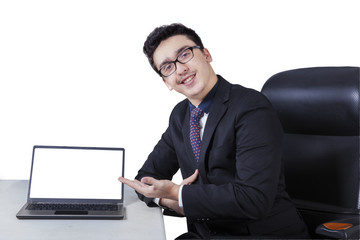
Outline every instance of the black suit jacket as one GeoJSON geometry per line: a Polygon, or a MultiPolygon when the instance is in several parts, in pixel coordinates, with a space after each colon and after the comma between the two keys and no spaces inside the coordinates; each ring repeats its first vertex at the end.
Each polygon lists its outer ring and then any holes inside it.
{"type": "MultiPolygon", "coordinates": [[[[152,176],[158,179],[171,179],[180,167],[183,178],[187,178],[194,173],[195,169],[199,169],[199,178],[194,184],[183,186],[182,195],[185,214],[188,220],[190,230],[197,231],[208,231],[208,234],[227,235],[284,235],[288,236],[299,233],[304,227],[285,190],[284,178],[281,159],[283,135],[282,127],[275,112],[266,98],[259,92],[236,85],[231,84],[218,75],[219,83],[214,96],[204,131],[199,162],[196,163],[189,139],[190,130],[189,125],[190,110],[189,103],[187,99],[176,105],[171,114],[168,128],[140,170],[136,178],[140,179],[145,176],[152,176]]],[[[150,205],[152,201],[140,195],[140,198],[150,205]]]]}

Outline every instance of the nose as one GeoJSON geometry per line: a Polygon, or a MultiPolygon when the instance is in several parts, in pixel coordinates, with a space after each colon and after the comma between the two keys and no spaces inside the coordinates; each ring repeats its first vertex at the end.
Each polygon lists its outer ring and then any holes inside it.
{"type": "Polygon", "coordinates": [[[184,64],[182,64],[178,62],[176,63],[177,65],[177,70],[176,70],[178,75],[183,75],[183,74],[188,72],[189,70],[189,68],[186,63],[184,64]]]}

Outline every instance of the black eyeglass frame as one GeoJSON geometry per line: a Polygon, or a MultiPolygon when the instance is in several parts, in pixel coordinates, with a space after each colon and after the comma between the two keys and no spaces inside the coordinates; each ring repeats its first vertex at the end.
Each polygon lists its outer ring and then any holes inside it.
{"type": "Polygon", "coordinates": [[[177,58],[173,61],[167,62],[167,64],[172,64],[172,62],[175,66],[175,70],[170,74],[168,75],[164,75],[161,73],[161,69],[164,67],[162,67],[156,72],[162,77],[168,77],[172,75],[172,74],[176,72],[177,68],[177,67],[176,63],[178,62],[182,64],[184,64],[188,62],[193,59],[194,55],[193,49],[202,49],[202,47],[197,45],[197,46],[188,47],[186,48],[178,54],[177,58]],[[182,53],[188,50],[190,49],[192,53],[192,56],[188,61],[184,62],[179,61],[178,59],[182,53]]]}

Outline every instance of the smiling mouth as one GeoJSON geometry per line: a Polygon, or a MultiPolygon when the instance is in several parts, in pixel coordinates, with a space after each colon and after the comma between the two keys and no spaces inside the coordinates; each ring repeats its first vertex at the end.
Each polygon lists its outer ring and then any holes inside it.
{"type": "Polygon", "coordinates": [[[196,74],[192,75],[184,79],[181,83],[182,84],[189,85],[191,83],[195,76],[195,75],[196,74]]]}

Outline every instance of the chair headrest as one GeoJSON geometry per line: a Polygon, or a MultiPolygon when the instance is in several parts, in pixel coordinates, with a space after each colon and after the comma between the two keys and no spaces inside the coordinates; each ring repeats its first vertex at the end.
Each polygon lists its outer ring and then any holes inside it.
{"type": "Polygon", "coordinates": [[[359,85],[360,81],[359,72],[359,67],[316,67],[314,68],[305,68],[292,70],[281,72],[270,77],[264,85],[262,91],[268,98],[276,110],[286,133],[321,135],[346,136],[359,136],[359,85]]]}

